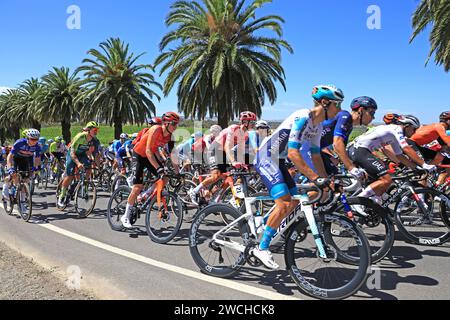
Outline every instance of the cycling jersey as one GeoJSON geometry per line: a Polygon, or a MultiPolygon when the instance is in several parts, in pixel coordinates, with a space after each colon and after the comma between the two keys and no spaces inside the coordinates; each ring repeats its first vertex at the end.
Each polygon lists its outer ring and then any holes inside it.
{"type": "Polygon", "coordinates": [[[78,134],[77,134],[73,140],[70,147],[70,150],[75,150],[75,154],[78,158],[78,156],[86,155],[87,152],[92,148],[96,149],[97,147],[98,149],[98,140],[94,139],[91,139],[91,141],[87,141],[88,132],[82,132],[78,134]]]}
{"type": "Polygon", "coordinates": [[[42,144],[44,145],[40,145],[41,149],[41,154],[44,154],[49,152],[49,145],[47,144],[42,144]]]}
{"type": "Polygon", "coordinates": [[[351,114],[347,111],[341,111],[333,120],[326,121],[322,124],[323,128],[321,140],[321,149],[323,149],[333,145],[335,137],[340,137],[344,139],[344,143],[347,144],[350,136],[353,130],[353,120],[351,114]]]}
{"type": "Polygon", "coordinates": [[[62,143],[54,142],[50,145],[49,150],[49,152],[52,153],[65,153],[66,151],[66,146],[62,143]]]}
{"type": "Polygon", "coordinates": [[[160,147],[164,147],[167,144],[172,141],[172,135],[164,136],[162,126],[153,126],[141,139],[134,148],[134,152],[141,157],[146,158],[147,143],[150,138],[151,142],[150,149],[153,153],[156,153],[160,147]]]}
{"type": "Polygon", "coordinates": [[[251,151],[255,153],[259,150],[259,147],[262,142],[257,131],[250,131],[248,134],[249,137],[248,142],[250,149],[249,147],[249,151],[251,151]]]}
{"type": "Polygon", "coordinates": [[[117,154],[118,150],[122,147],[123,144],[122,143],[120,140],[115,140],[112,145],[111,144],[110,150],[116,154],[117,154]]]}
{"type": "Polygon", "coordinates": [[[444,125],[440,123],[434,124],[426,126],[420,127],[410,139],[420,146],[423,146],[437,140],[442,144],[444,144],[450,147],[450,138],[447,134],[444,125]]]}
{"type": "Polygon", "coordinates": [[[286,119],[274,133],[274,134],[263,141],[257,154],[254,164],[257,171],[261,176],[263,182],[274,199],[278,199],[287,195],[296,195],[298,192],[296,185],[286,166],[285,161],[288,155],[288,150],[291,149],[299,150],[305,142],[311,144],[310,149],[312,153],[320,153],[320,141],[322,130],[322,124],[314,125],[311,110],[304,109],[296,112],[286,119]]]}
{"type": "Polygon", "coordinates": [[[357,138],[354,144],[354,148],[364,148],[369,150],[372,152],[375,150],[385,146],[390,145],[396,155],[400,155],[403,153],[403,149],[408,145],[406,138],[401,127],[397,125],[384,125],[375,128],[375,129],[357,138]]]}
{"type": "Polygon", "coordinates": [[[180,156],[186,156],[188,159],[192,153],[194,143],[195,139],[193,138],[188,139],[188,140],[177,147],[178,152],[180,156]]]}
{"type": "Polygon", "coordinates": [[[121,158],[126,157],[129,152],[130,154],[133,148],[132,141],[133,140],[127,140],[119,149],[117,153],[117,158],[121,158]]]}
{"type": "Polygon", "coordinates": [[[236,124],[237,125],[232,125],[221,132],[217,138],[215,140],[215,144],[218,149],[219,150],[224,151],[226,143],[232,139],[233,143],[233,147],[237,145],[242,141],[247,141],[248,139],[248,132],[245,132],[242,130],[240,125],[236,124]]]}
{"type": "Polygon", "coordinates": [[[40,156],[42,151],[40,146],[41,145],[37,144],[34,146],[30,146],[27,139],[25,138],[17,140],[12,149],[11,152],[15,157],[30,158],[34,156],[38,157],[40,156]]]}

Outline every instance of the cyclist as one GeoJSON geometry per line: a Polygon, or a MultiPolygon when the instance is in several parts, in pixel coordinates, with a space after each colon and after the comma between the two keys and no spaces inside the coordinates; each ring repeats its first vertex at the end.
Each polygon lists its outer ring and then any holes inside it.
{"type": "MultiPolygon", "coordinates": [[[[426,162],[435,165],[441,164],[446,165],[450,165],[450,159],[443,155],[450,146],[450,138],[447,134],[447,132],[450,128],[450,111],[441,113],[439,118],[440,122],[419,128],[411,138],[411,140],[417,147],[426,162]]],[[[443,174],[438,178],[437,185],[443,184],[447,175],[450,171],[447,168],[447,172],[443,174]]]]}
{"type": "Polygon", "coordinates": [[[162,125],[154,125],[144,134],[139,142],[135,146],[133,150],[134,154],[133,158],[136,162],[136,166],[134,174],[133,188],[127,202],[125,213],[121,218],[121,220],[123,227],[128,229],[132,228],[130,221],[131,210],[144,187],[143,183],[144,175],[144,169],[146,169],[156,176],[164,174],[167,170],[164,165],[166,157],[163,149],[167,144],[170,153],[174,147],[173,134],[177,128],[181,120],[179,115],[174,112],[167,112],[162,117],[162,125]]]}
{"type": "Polygon", "coordinates": [[[425,163],[408,143],[405,137],[411,137],[420,126],[420,122],[416,117],[409,115],[405,115],[396,120],[396,124],[379,126],[370,132],[357,138],[354,145],[350,150],[350,156],[354,163],[358,165],[362,168],[373,178],[377,180],[367,187],[359,196],[364,197],[371,198],[378,203],[382,202],[381,197],[387,190],[392,183],[392,179],[384,162],[373,154],[374,150],[379,149],[389,157],[384,148],[386,146],[390,146],[395,156],[394,162],[398,161],[411,169],[415,170],[418,164],[423,170],[432,171],[437,167],[425,163]]]}
{"type": "MultiPolygon", "coordinates": [[[[37,171],[36,168],[40,166],[41,156],[41,148],[38,142],[39,142],[40,132],[35,129],[27,129],[25,133],[26,138],[17,140],[12,148],[10,153],[7,158],[7,170],[9,177],[6,178],[2,193],[4,199],[9,199],[9,185],[11,180],[16,184],[18,184],[18,178],[16,174],[17,170],[23,172],[37,171]]],[[[19,210],[23,211],[22,206],[19,210]]]]}
{"type": "Polygon", "coordinates": [[[194,189],[191,189],[188,193],[193,204],[198,205],[198,193],[203,189],[213,184],[219,180],[222,173],[226,173],[229,164],[236,168],[240,168],[245,159],[238,159],[244,157],[245,151],[245,145],[248,138],[248,131],[254,128],[257,118],[256,114],[249,111],[240,113],[240,124],[235,124],[222,131],[212,144],[209,152],[209,156],[211,169],[210,176],[201,183],[194,189]],[[239,144],[239,147],[237,151],[238,157],[235,157],[235,153],[232,149],[239,144]],[[236,160],[242,160],[240,162],[236,160]]]}
{"type": "Polygon", "coordinates": [[[201,164],[208,163],[207,158],[207,154],[210,149],[212,144],[222,131],[222,127],[218,125],[214,125],[210,127],[210,134],[207,135],[196,141],[193,146],[194,160],[194,164],[201,164]]]}
{"type": "Polygon", "coordinates": [[[148,131],[152,127],[158,125],[162,125],[162,119],[159,117],[155,117],[150,119],[149,119],[147,124],[148,126],[149,127],[145,128],[139,132],[133,142],[132,143],[134,147],[148,131]]]}
{"type": "Polygon", "coordinates": [[[197,132],[194,134],[192,134],[190,138],[184,142],[179,145],[176,149],[179,158],[181,163],[182,163],[183,169],[189,171],[190,167],[191,164],[193,160],[194,154],[193,155],[194,147],[193,149],[194,144],[203,138],[203,133],[201,132],[197,132]]]}
{"type": "Polygon", "coordinates": [[[55,137],[55,141],[54,142],[50,144],[49,151],[53,157],[57,159],[60,162],[66,154],[67,150],[66,146],[63,143],[63,138],[59,136],[57,137],[55,137]]]}
{"type": "Polygon", "coordinates": [[[346,148],[354,126],[368,126],[374,119],[378,106],[374,98],[363,96],[354,99],[351,104],[351,113],[344,110],[338,113],[334,119],[324,122],[321,141],[322,159],[324,163],[327,174],[332,175],[338,174],[338,169],[333,160],[342,162],[347,170],[358,179],[363,179],[365,176],[365,172],[353,164],[348,155],[346,148]]]}
{"type": "Polygon", "coordinates": [[[261,120],[255,123],[255,130],[248,133],[249,136],[247,149],[248,158],[246,163],[253,163],[254,158],[259,149],[259,147],[265,138],[269,137],[271,132],[271,128],[268,122],[263,120],[261,120]]]}
{"type": "Polygon", "coordinates": [[[82,132],[76,135],[70,144],[70,148],[66,158],[66,176],[63,180],[60,194],[58,196],[58,206],[63,207],[65,203],[65,199],[67,194],[68,189],[75,175],[75,169],[81,170],[86,169],[86,174],[89,179],[91,173],[90,166],[91,163],[89,157],[95,152],[98,147],[98,140],[96,139],[99,129],[99,124],[94,121],[88,123],[82,132]]]}
{"type": "Polygon", "coordinates": [[[299,192],[286,164],[286,159],[289,158],[301,173],[321,188],[329,181],[318,179],[327,177],[320,154],[320,142],[322,131],[322,122],[335,117],[340,110],[340,106],[344,98],[343,91],[331,85],[320,85],[313,88],[314,109],[310,110],[306,109],[297,111],[287,118],[270,137],[263,142],[258,152],[254,163],[256,171],[260,174],[263,182],[274,199],[276,206],[269,218],[259,247],[253,250],[253,254],[267,267],[271,269],[279,269],[278,265],[274,260],[269,248],[271,241],[282,221],[298,206],[299,202],[291,198],[299,192]],[[302,144],[310,142],[312,159],[318,173],[308,166],[300,152],[302,144]]]}
{"type": "Polygon", "coordinates": [[[117,152],[116,156],[116,160],[118,164],[118,168],[121,172],[123,174],[127,173],[126,172],[126,164],[130,162],[132,157],[132,153],[133,147],[132,143],[133,143],[134,138],[138,137],[134,135],[133,134],[132,139],[128,139],[119,149],[117,152]]]}

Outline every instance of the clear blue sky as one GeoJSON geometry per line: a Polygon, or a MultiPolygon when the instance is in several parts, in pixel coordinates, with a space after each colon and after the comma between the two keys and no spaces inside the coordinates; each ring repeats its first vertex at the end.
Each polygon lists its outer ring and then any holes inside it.
{"type": "MultiPolygon", "coordinates": [[[[425,61],[429,50],[428,32],[422,35],[411,45],[407,42],[412,32],[411,16],[420,0],[321,0],[275,0],[261,10],[260,14],[277,14],[285,17],[284,38],[290,42],[295,51],[294,55],[284,54],[283,63],[287,77],[287,93],[280,89],[277,103],[264,109],[264,119],[282,119],[297,109],[312,106],[310,95],[313,85],[333,83],[342,88],[347,97],[346,108],[356,96],[365,95],[373,96],[378,102],[381,109],[378,118],[387,110],[416,114],[425,122],[434,122],[442,110],[450,108],[450,76],[432,62],[425,68],[425,61]],[[368,5],[377,4],[381,10],[381,30],[369,30],[366,25],[368,5]]],[[[158,54],[158,44],[162,36],[167,30],[164,23],[171,1],[163,0],[129,0],[125,1],[109,0],[37,0],[0,1],[0,87],[14,87],[27,78],[42,76],[53,66],[67,66],[73,69],[79,66],[88,49],[97,47],[100,42],[110,37],[119,37],[130,44],[132,50],[136,52],[148,52],[139,62],[152,63],[158,54]],[[81,8],[81,30],[70,30],[66,27],[67,9],[73,3],[81,8]]],[[[158,113],[171,109],[176,109],[177,96],[173,93],[158,104],[158,113]]]]}

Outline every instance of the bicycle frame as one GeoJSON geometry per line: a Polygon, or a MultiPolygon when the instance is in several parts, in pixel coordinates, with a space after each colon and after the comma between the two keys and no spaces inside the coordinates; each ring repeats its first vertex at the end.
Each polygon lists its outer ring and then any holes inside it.
{"type": "MultiPolygon", "coordinates": [[[[308,199],[303,196],[298,196],[292,198],[295,200],[300,200],[299,204],[290,215],[284,219],[277,230],[277,232],[272,239],[271,243],[276,243],[291,226],[303,216],[306,218],[318,248],[320,256],[323,258],[327,258],[325,247],[321,237],[314,217],[312,205],[305,205],[301,202],[308,199]]],[[[251,234],[257,238],[256,227],[253,213],[250,206],[257,201],[272,200],[272,198],[264,197],[250,197],[244,199],[246,209],[246,213],[239,218],[217,232],[213,237],[213,241],[218,244],[243,253],[246,249],[246,247],[238,243],[231,241],[225,241],[218,238],[222,233],[226,233],[243,220],[246,219],[249,225],[251,234]]],[[[264,217],[268,217],[272,213],[276,206],[275,204],[264,217]]]]}

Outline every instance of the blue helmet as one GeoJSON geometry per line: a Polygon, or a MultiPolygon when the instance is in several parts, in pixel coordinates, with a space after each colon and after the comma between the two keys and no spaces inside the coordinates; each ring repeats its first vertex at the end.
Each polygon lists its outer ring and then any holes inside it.
{"type": "Polygon", "coordinates": [[[362,96],[354,99],[351,104],[351,109],[354,111],[361,109],[359,108],[367,109],[374,108],[372,109],[378,110],[378,106],[375,100],[372,98],[366,96],[362,96]]]}
{"type": "Polygon", "coordinates": [[[40,137],[39,139],[39,143],[43,144],[46,143],[47,139],[44,137],[40,137]]]}
{"type": "Polygon", "coordinates": [[[342,90],[332,85],[320,85],[313,88],[312,97],[313,97],[315,101],[319,102],[320,100],[325,98],[334,101],[342,102],[345,99],[344,94],[342,90]]]}

